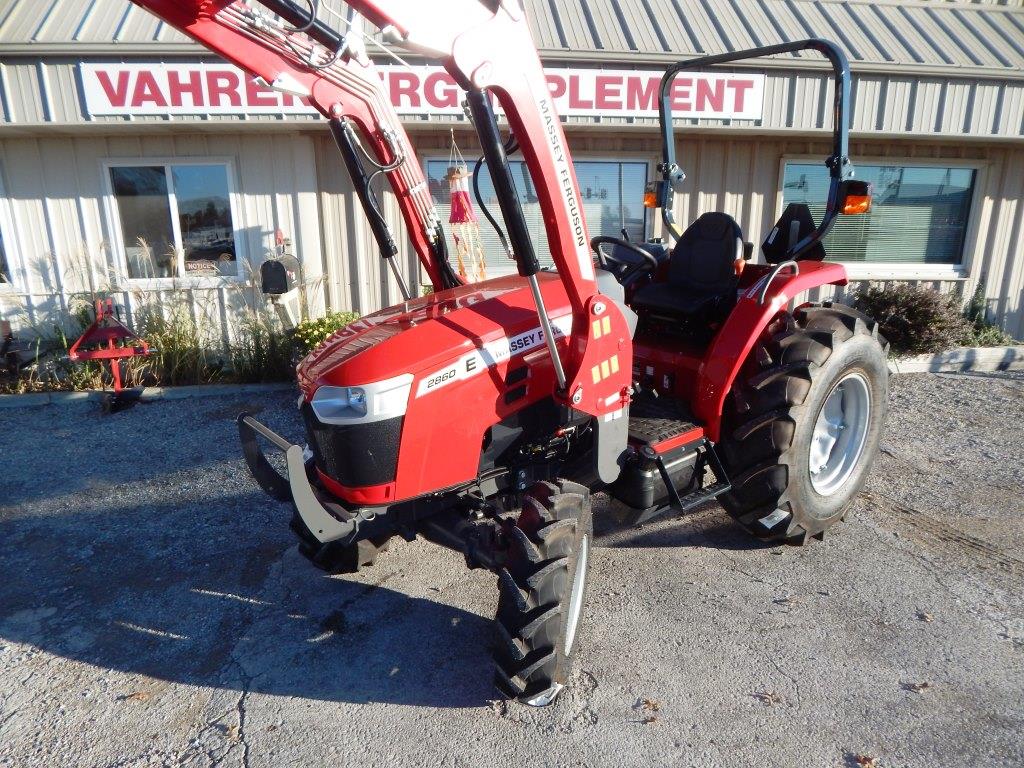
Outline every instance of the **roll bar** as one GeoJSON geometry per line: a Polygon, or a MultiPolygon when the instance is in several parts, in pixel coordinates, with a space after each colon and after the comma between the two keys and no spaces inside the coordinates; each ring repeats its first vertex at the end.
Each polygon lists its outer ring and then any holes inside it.
{"type": "Polygon", "coordinates": [[[829,170],[831,179],[825,214],[816,230],[791,246],[784,259],[795,260],[825,237],[843,208],[849,186],[854,175],[854,168],[849,156],[849,106],[851,91],[851,76],[849,62],[843,51],[830,41],[815,38],[794,42],[696,58],[676,63],[667,70],[661,80],[659,94],[659,117],[662,134],[662,161],[658,167],[661,178],[656,187],[656,200],[666,226],[677,237],[681,234],[673,218],[672,209],[673,193],[685,177],[676,160],[671,108],[671,95],[673,82],[679,73],[715,66],[737,61],[808,50],[817,51],[830,62],[834,74],[835,90],[833,113],[833,151],[824,163],[829,170]]]}

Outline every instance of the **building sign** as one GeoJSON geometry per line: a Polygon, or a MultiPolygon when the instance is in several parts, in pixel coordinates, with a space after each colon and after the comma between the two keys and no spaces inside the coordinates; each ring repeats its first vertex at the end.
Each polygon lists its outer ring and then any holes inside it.
{"type": "MultiPolygon", "coordinates": [[[[315,112],[304,100],[260,86],[239,68],[220,63],[159,64],[81,63],[80,72],[87,111],[91,116],[116,115],[253,115],[310,114],[315,112]]],[[[656,117],[660,72],[569,68],[547,68],[545,74],[559,114],[566,116],[656,117]]],[[[754,120],[762,118],[765,83],[764,74],[703,73],[681,73],[675,80],[672,96],[672,110],[675,117],[754,120]]],[[[380,66],[379,71],[392,103],[400,114],[417,115],[462,114],[463,92],[442,68],[429,66],[380,66]]]]}

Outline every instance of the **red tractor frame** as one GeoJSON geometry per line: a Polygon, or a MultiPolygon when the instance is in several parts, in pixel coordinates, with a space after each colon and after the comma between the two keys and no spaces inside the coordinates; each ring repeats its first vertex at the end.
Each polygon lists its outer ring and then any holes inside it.
{"type": "Polygon", "coordinates": [[[327,118],[379,246],[405,293],[405,302],[369,315],[332,336],[297,366],[307,445],[294,445],[244,413],[238,421],[249,471],[270,495],[293,506],[292,525],[309,560],[335,574],[371,564],[390,537],[422,537],[464,553],[468,565],[498,574],[496,681],[502,691],[532,705],[550,704],[568,680],[584,597],[592,539],[591,492],[608,491],[627,524],[717,498],[742,527],[766,541],[804,541],[839,521],[870,470],[886,408],[888,383],[884,343],[871,319],[840,305],[791,305],[808,289],[846,283],[844,267],[826,262],[822,241],[838,215],[867,212],[871,190],[855,179],[848,151],[850,72],[845,56],[831,42],[815,40],[688,60],[667,69],[659,93],[663,151],[649,203],[660,209],[672,244],[589,236],[570,153],[521,4],[513,0],[451,0],[443,4],[396,0],[353,0],[348,4],[382,30],[391,42],[442,64],[464,91],[519,274],[463,285],[448,264],[443,230],[411,145],[356,32],[339,33],[318,16],[317,0],[133,0],[268,84],[306,98],[327,118]],[[679,72],[803,50],[818,51],[831,63],[835,83],[834,147],[825,162],[832,183],[819,222],[805,205],[789,207],[762,246],[766,264],[748,263],[753,250],[729,215],[710,211],[680,231],[672,217],[672,200],[685,178],[676,161],[672,114],[674,80],[679,72]],[[407,234],[435,291],[425,298],[412,297],[392,258],[398,248],[369,181],[385,175],[397,197],[407,234]],[[554,270],[541,269],[507,157],[521,151],[540,203],[554,270]],[[261,438],[285,452],[286,474],[278,474],[259,447],[261,438]],[[510,136],[502,138],[493,101],[501,104],[510,136]]]}

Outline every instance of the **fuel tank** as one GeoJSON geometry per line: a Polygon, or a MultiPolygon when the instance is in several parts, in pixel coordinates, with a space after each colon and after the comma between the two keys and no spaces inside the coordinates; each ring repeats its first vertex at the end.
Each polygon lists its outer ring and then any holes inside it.
{"type": "MultiPolygon", "coordinates": [[[[555,376],[527,280],[516,275],[459,287],[405,302],[367,316],[337,332],[298,365],[302,411],[318,473],[324,485],[342,500],[352,505],[385,505],[463,484],[476,478],[482,444],[489,428],[514,412],[552,394],[555,376]]],[[[567,355],[572,326],[571,308],[561,280],[553,273],[540,272],[538,278],[561,355],[567,355]]]]}

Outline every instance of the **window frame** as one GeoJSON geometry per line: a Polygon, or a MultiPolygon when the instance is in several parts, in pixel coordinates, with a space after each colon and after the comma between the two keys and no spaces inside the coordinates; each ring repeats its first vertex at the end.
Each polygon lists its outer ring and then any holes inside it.
{"type": "Polygon", "coordinates": [[[243,261],[247,267],[250,262],[240,214],[243,209],[236,181],[235,158],[228,156],[177,157],[173,156],[105,158],[101,160],[104,206],[111,245],[114,252],[114,266],[119,283],[146,289],[169,288],[184,284],[193,287],[216,287],[245,282],[243,261]],[[171,205],[171,227],[176,246],[183,252],[183,242],[171,167],[176,166],[224,166],[226,171],[229,204],[235,248],[236,273],[232,275],[182,275],[170,277],[130,277],[126,248],[123,240],[120,213],[111,178],[111,168],[123,167],[163,166],[167,177],[168,199],[171,205]]]}
{"type": "Polygon", "coordinates": [[[19,241],[16,236],[15,213],[7,192],[7,187],[2,167],[0,167],[0,235],[3,245],[9,280],[5,282],[0,282],[0,294],[17,294],[21,289],[25,277],[21,260],[15,256],[20,254],[19,241]]]}
{"type": "MultiPolygon", "coordinates": [[[[648,184],[655,178],[656,162],[649,153],[637,152],[617,152],[613,154],[607,154],[596,151],[570,152],[575,172],[575,164],[579,162],[588,162],[643,163],[646,167],[646,179],[648,184]]],[[[420,155],[421,167],[425,179],[429,179],[428,163],[439,161],[449,162],[450,156],[443,149],[435,149],[420,155]]],[[[648,209],[644,206],[644,241],[658,235],[656,229],[659,217],[650,215],[648,209]]],[[[471,171],[478,155],[471,153],[473,157],[465,156],[471,171]]],[[[490,224],[481,213],[480,220],[480,227],[490,227],[490,224]]],[[[472,189],[472,182],[470,182],[470,194],[474,206],[479,206],[472,189]]],[[[451,236],[448,230],[450,226],[447,220],[442,220],[446,236],[451,236]]],[[[525,162],[525,158],[518,156],[511,156],[508,160],[525,162]]],[[[501,218],[501,210],[491,211],[497,218],[501,218]]],[[[591,238],[595,236],[590,230],[590,226],[588,221],[588,233],[591,238]]],[[[509,274],[516,274],[515,269],[509,274]]]]}
{"type": "MultiPolygon", "coordinates": [[[[834,262],[843,266],[851,280],[922,280],[965,281],[969,277],[975,255],[979,221],[979,208],[983,199],[982,192],[990,163],[983,160],[876,156],[854,157],[854,167],[861,165],[884,165],[970,169],[975,171],[971,201],[960,260],[958,264],[926,264],[911,262],[834,262]]],[[[785,171],[787,163],[821,163],[821,155],[809,154],[783,154],[780,160],[777,183],[775,214],[773,222],[778,220],[784,209],[784,191],[785,171]]]]}

